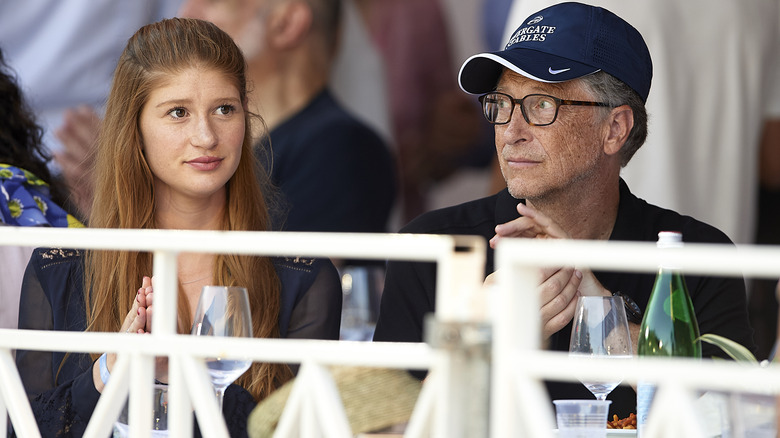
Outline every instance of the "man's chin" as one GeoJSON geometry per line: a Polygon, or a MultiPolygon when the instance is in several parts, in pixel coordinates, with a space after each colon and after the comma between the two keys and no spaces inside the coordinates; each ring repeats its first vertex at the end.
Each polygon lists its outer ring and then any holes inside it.
{"type": "Polygon", "coordinates": [[[536,197],[537,195],[534,191],[529,189],[527,186],[519,184],[508,184],[508,189],[511,196],[516,199],[527,199],[536,197]]]}

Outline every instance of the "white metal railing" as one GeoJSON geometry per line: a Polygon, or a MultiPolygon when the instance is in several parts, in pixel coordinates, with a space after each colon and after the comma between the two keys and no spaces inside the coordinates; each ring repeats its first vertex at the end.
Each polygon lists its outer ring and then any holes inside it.
{"type": "MultiPolygon", "coordinates": [[[[499,270],[497,289],[490,296],[480,286],[484,261],[484,242],[480,239],[457,239],[440,236],[374,235],[295,233],[179,232],[124,230],[62,230],[10,229],[0,227],[0,245],[51,246],[155,251],[154,274],[160,291],[175,289],[176,254],[183,251],[430,261],[437,262],[437,318],[444,321],[479,321],[489,317],[493,326],[490,426],[490,437],[550,437],[554,427],[552,410],[542,379],[577,380],[575,376],[610,377],[619,371],[625,382],[635,383],[640,379],[659,383],[659,390],[648,432],[649,437],[687,437],[701,435],[701,429],[691,423],[693,394],[695,390],[752,391],[776,394],[780,391],[780,370],[777,366],[747,368],[742,364],[718,361],[638,360],[619,367],[608,361],[576,361],[561,353],[540,351],[538,308],[531,270],[540,266],[564,265],[636,272],[654,272],[661,260],[675,263],[688,273],[780,278],[780,247],[688,245],[680,250],[659,252],[652,243],[632,243],[503,239],[496,250],[496,265],[499,270]],[[474,304],[490,300],[494,305],[489,313],[474,304]],[[455,246],[467,248],[465,252],[455,252],[455,246]]],[[[185,437],[190,431],[189,417],[192,407],[209,436],[225,436],[224,424],[213,397],[200,359],[214,353],[244,355],[249,351],[254,360],[303,363],[297,384],[277,430],[278,436],[349,436],[342,406],[322,365],[345,364],[402,368],[429,368],[433,371],[425,385],[405,436],[463,437],[462,397],[451,397],[467,378],[449,353],[420,344],[367,343],[268,339],[239,339],[216,343],[175,334],[175,294],[163,294],[156,307],[154,340],[120,334],[82,334],[0,330],[0,415],[4,404],[20,436],[39,436],[17,375],[9,350],[19,348],[53,351],[116,351],[120,357],[88,430],[88,436],[106,436],[130,386],[131,422],[142,425],[140,413],[147,410],[153,370],[154,355],[170,356],[172,433],[185,437]]]]}
{"type": "MultiPolygon", "coordinates": [[[[178,252],[232,253],[283,256],[331,257],[348,259],[399,259],[435,262],[441,282],[437,285],[442,314],[451,320],[468,319],[470,308],[459,303],[469,301],[467,297],[451,305],[452,297],[467,295],[478,287],[484,267],[485,244],[482,238],[406,235],[246,232],[77,229],[73,230],[0,227],[0,245],[136,250],[154,252],[153,273],[157,290],[153,320],[155,329],[150,338],[122,334],[0,330],[0,393],[17,435],[24,437],[40,436],[10,354],[11,349],[86,352],[117,352],[118,360],[85,433],[86,437],[103,437],[108,435],[128,392],[130,397],[130,420],[133,436],[149,436],[150,419],[140,413],[149,411],[155,356],[169,356],[170,431],[173,436],[191,436],[190,412],[194,410],[201,426],[208,436],[227,436],[227,430],[216,404],[208,378],[201,358],[218,353],[223,356],[248,356],[257,361],[303,363],[299,379],[310,383],[310,390],[296,391],[297,397],[310,400],[296,404],[297,413],[287,414],[279,426],[280,430],[292,430],[285,424],[298,418],[314,418],[314,431],[321,424],[324,436],[344,437],[349,429],[338,395],[322,388],[333,387],[320,367],[331,363],[404,368],[428,368],[434,370],[443,384],[457,381],[464,376],[452,375],[457,368],[448,365],[448,356],[434,351],[424,344],[380,344],[349,342],[271,339],[236,339],[213,341],[176,334],[176,293],[167,293],[176,289],[176,260],[178,252]]],[[[449,412],[458,401],[435,395],[435,402],[429,403],[430,415],[418,416],[420,422],[433,424],[412,425],[419,430],[434,430],[437,436],[452,436],[451,431],[457,429],[457,423],[440,412],[449,412]]],[[[5,435],[5,421],[0,423],[0,436],[5,435]]]]}
{"type": "Polygon", "coordinates": [[[652,438],[689,437],[704,436],[697,411],[692,410],[695,392],[708,389],[722,391],[752,391],[765,394],[780,394],[780,367],[774,365],[764,368],[726,361],[700,361],[677,359],[645,359],[617,365],[608,361],[573,360],[563,353],[540,351],[540,331],[538,311],[531,269],[543,266],[574,266],[605,270],[633,272],[655,272],[662,261],[678,267],[688,274],[780,278],[780,247],[689,244],[678,250],[657,250],[655,243],[506,239],[499,243],[496,253],[496,266],[499,272],[498,303],[493,320],[493,341],[492,406],[502,407],[491,411],[491,437],[514,436],[546,437],[550,435],[554,417],[550,403],[539,403],[539,399],[548,398],[539,381],[546,379],[577,381],[577,377],[609,379],[618,372],[626,383],[636,384],[639,380],[659,383],[657,401],[653,406],[645,436],[652,438]]]}

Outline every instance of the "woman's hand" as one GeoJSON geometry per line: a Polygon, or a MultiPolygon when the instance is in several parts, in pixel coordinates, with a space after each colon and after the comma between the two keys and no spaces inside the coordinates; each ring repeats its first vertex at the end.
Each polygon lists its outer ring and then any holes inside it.
{"type": "MultiPolygon", "coordinates": [[[[147,325],[147,321],[150,320],[147,313],[147,299],[148,295],[147,290],[151,288],[151,279],[145,276],[142,281],[142,285],[137,292],[136,297],[130,310],[124,319],[120,329],[118,333],[135,333],[142,334],[147,332],[145,329],[147,325]]],[[[98,392],[102,392],[104,385],[100,373],[100,360],[93,365],[93,381],[98,392]]],[[[106,366],[109,372],[113,369],[116,359],[116,353],[106,353],[106,366]]]]}
{"type": "MultiPolygon", "coordinates": [[[[147,334],[152,332],[153,307],[154,291],[153,284],[154,282],[153,277],[144,277],[142,287],[139,291],[143,297],[142,303],[145,305],[145,324],[144,329],[147,334]]],[[[166,356],[156,357],[155,378],[158,382],[168,383],[168,359],[166,356]]]]}
{"type": "Polygon", "coordinates": [[[144,329],[146,333],[151,333],[152,329],[153,296],[154,292],[153,285],[153,278],[147,277],[145,276],[142,286],[141,293],[144,297],[143,300],[145,307],[145,322],[144,329]]]}
{"type": "Polygon", "coordinates": [[[138,290],[132,307],[126,316],[121,327],[120,332],[129,333],[137,333],[142,334],[151,331],[146,328],[150,322],[151,318],[148,312],[149,301],[148,297],[152,288],[150,277],[143,276],[142,285],[138,290]]]}

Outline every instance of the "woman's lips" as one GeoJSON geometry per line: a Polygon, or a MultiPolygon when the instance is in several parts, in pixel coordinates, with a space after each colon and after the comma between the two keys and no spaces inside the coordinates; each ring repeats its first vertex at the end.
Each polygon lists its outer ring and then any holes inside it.
{"type": "Polygon", "coordinates": [[[203,157],[199,157],[192,160],[185,162],[189,165],[198,170],[207,171],[213,170],[217,168],[221,163],[223,159],[222,158],[205,156],[203,157]]]}

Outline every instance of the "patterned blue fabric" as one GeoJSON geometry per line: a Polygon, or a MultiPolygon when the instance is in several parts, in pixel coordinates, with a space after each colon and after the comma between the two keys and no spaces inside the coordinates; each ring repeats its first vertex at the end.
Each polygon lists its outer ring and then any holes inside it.
{"type": "Polygon", "coordinates": [[[20,226],[83,227],[83,224],[56,204],[50,198],[48,184],[30,172],[7,164],[0,163],[0,223],[5,225],[20,226]]]}

